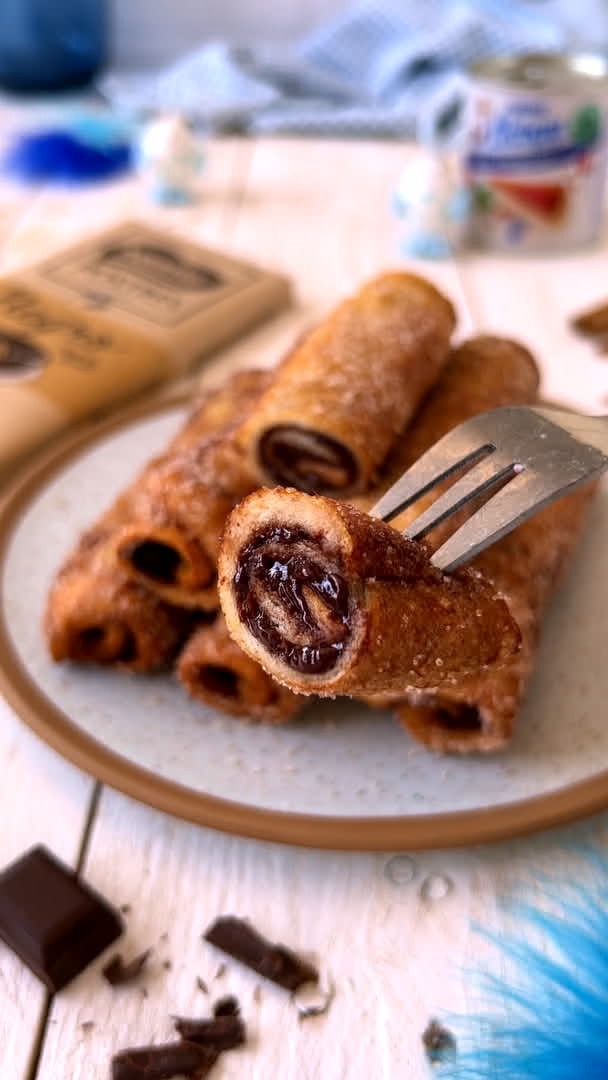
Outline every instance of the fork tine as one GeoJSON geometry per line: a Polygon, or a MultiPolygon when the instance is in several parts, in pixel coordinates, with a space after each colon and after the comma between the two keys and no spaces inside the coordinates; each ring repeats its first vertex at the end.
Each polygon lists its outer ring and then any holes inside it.
{"type": "Polygon", "coordinates": [[[512,463],[497,462],[496,453],[492,453],[478,462],[462,477],[440,496],[405,530],[404,535],[411,539],[420,539],[435,527],[450,517],[472,500],[481,495],[487,490],[515,474],[517,466],[512,463]]]}
{"type": "Polygon", "coordinates": [[[442,437],[426,452],[417,459],[413,466],[394,483],[368,513],[388,522],[425,494],[432,488],[463,467],[474,464],[482,459],[495,448],[489,444],[482,444],[471,449],[471,444],[463,439],[460,454],[455,430],[442,437]]]}
{"type": "Polygon", "coordinates": [[[441,571],[452,571],[470,560],[544,507],[588,481],[596,473],[591,469],[570,478],[570,482],[548,481],[535,471],[524,469],[474,513],[432,556],[431,562],[441,571]]]}

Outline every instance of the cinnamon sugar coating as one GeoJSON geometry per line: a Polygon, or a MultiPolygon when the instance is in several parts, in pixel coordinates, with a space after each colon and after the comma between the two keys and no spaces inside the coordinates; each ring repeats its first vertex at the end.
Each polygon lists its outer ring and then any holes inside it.
{"type": "Polygon", "coordinates": [[[219,560],[219,592],[229,630],[236,642],[280,682],[298,692],[325,695],[393,692],[399,688],[433,688],[483,667],[499,667],[519,648],[519,634],[504,602],[481,577],[467,570],[447,576],[432,568],[425,547],[402,537],[396,530],[349,505],[287,489],[258,491],[244,500],[228,519],[219,560]]]}
{"type": "Polygon", "coordinates": [[[431,284],[412,274],[397,272],[384,274],[366,284],[356,295],[344,301],[291,350],[239,433],[238,440],[261,483],[289,483],[304,490],[343,494],[368,489],[397,437],[439,375],[447,357],[450,338],[455,325],[454,308],[431,284]]]}
{"type": "Polygon", "coordinates": [[[109,542],[113,534],[115,511],[103,523],[85,533],[79,543],[58,574],[49,594],[44,620],[44,628],[51,656],[57,661],[69,660],[118,666],[135,671],[146,672],[168,667],[190,629],[190,618],[186,613],[165,604],[138,584],[133,582],[117,568],[111,556],[109,542]]]}
{"type": "Polygon", "coordinates": [[[304,705],[304,700],[276,682],[253,660],[242,651],[229,635],[223,616],[219,613],[212,623],[203,625],[196,629],[185,645],[178,659],[177,672],[182,685],[191,696],[231,715],[249,720],[276,724],[288,720],[304,705]]]}

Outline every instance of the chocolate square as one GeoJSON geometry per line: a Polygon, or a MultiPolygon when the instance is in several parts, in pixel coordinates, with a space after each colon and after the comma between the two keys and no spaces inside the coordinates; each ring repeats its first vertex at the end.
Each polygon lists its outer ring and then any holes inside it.
{"type": "Polygon", "coordinates": [[[58,991],[76,976],[123,932],[124,926],[120,915],[101,897],[78,878],[75,872],[60,862],[44,846],[36,846],[0,873],[0,936],[45,984],[52,991],[58,991]]]}

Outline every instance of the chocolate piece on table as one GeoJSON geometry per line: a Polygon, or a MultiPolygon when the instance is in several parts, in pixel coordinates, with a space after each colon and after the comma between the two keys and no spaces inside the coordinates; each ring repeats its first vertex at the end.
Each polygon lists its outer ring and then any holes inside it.
{"type": "Polygon", "coordinates": [[[116,1054],[112,1060],[112,1080],[171,1080],[175,1077],[182,1076],[198,1080],[202,1080],[209,1072],[219,1056],[217,1052],[207,1047],[184,1041],[161,1045],[126,1049],[116,1054]]]}
{"type": "Polygon", "coordinates": [[[45,984],[53,992],[58,991],[76,976],[123,932],[124,926],[120,915],[100,896],[78,878],[75,872],[61,863],[42,845],[31,849],[0,874],[0,936],[45,984]]]}
{"type": "Polygon", "coordinates": [[[181,1017],[176,1017],[174,1022],[176,1031],[185,1040],[193,1042],[220,1052],[236,1048],[246,1042],[246,1033],[245,1026],[240,1015],[234,1014],[215,1015],[212,1019],[192,1019],[181,1017]]]}
{"type": "Polygon", "coordinates": [[[152,950],[149,948],[129,962],[125,963],[121,954],[115,954],[102,969],[102,973],[107,982],[114,987],[121,986],[135,981],[143,972],[146,967],[148,960],[152,950]]]}
{"type": "Polygon", "coordinates": [[[262,937],[249,923],[234,916],[228,916],[217,919],[204,934],[204,939],[269,980],[289,991],[293,992],[304,983],[318,981],[318,973],[314,966],[290,950],[281,945],[274,945],[262,937]]]}

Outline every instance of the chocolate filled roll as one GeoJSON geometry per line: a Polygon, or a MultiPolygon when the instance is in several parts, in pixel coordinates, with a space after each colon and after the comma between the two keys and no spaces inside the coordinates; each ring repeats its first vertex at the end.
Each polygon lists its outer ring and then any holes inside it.
{"type": "Polygon", "coordinates": [[[273,679],[233,641],[229,634],[221,612],[212,624],[203,625],[196,629],[181,652],[177,666],[179,679],[190,695],[228,714],[255,721],[280,723],[292,717],[304,705],[304,699],[280,685],[273,679]]]}
{"type": "Polygon", "coordinates": [[[595,491],[595,484],[566,496],[545,509],[479,555],[472,564],[503,594],[521,633],[522,647],[499,671],[484,670],[461,677],[452,685],[439,688],[432,692],[408,693],[408,699],[396,708],[397,716],[404,726],[418,741],[435,750],[461,753],[499,750],[508,744],[531,676],[545,608],[582,532],[587,509],[595,491]]]}
{"type": "MultiPolygon", "coordinates": [[[[531,674],[543,610],[577,540],[592,491],[579,491],[552,505],[481,554],[472,564],[504,596],[522,634],[522,647],[501,669],[487,669],[458,678],[454,683],[434,692],[409,692],[409,701],[398,704],[397,711],[402,724],[419,740],[435,750],[460,752],[491,751],[506,746],[512,735],[517,715],[531,674]]],[[[440,380],[428,398],[388,464],[386,477],[377,492],[365,498],[369,505],[443,435],[458,424],[480,412],[507,404],[532,404],[536,399],[539,373],[529,351],[514,341],[485,335],[468,340],[453,352],[440,380]]],[[[437,496],[438,488],[397,518],[399,528],[404,528],[437,496]]],[[[453,519],[432,533],[427,541],[435,549],[459,522],[453,519]]],[[[365,698],[375,705],[388,705],[395,701],[395,695],[365,698]]]]}
{"type": "Polygon", "coordinates": [[[203,403],[186,423],[166,453],[150,464],[132,485],[130,514],[115,540],[115,557],[126,573],[168,602],[178,606],[206,610],[217,609],[216,563],[220,536],[226,516],[239,499],[256,486],[233,439],[235,429],[270,378],[261,371],[247,371],[233,376],[203,403]]]}
{"type": "MultiPolygon", "coordinates": [[[[452,350],[439,380],[430,392],[410,425],[404,429],[386,463],[376,489],[356,500],[361,507],[371,507],[392,484],[444,435],[459,424],[482,412],[502,406],[531,404],[536,400],[539,383],[539,371],[534,359],[528,349],[517,341],[490,335],[480,335],[467,340],[452,350]]],[[[402,528],[435,499],[444,485],[421,499],[399,519],[402,528]]]]}
{"type": "MultiPolygon", "coordinates": [[[[147,589],[127,565],[116,558],[118,543],[141,518],[144,506],[151,515],[149,498],[154,486],[188,453],[211,446],[217,460],[223,454],[232,469],[229,443],[221,443],[222,435],[251,402],[267,378],[265,373],[250,370],[231,377],[218,389],[202,397],[172,440],[165,454],[151,462],[114,503],[80,539],[60,570],[49,595],[45,619],[45,629],[51,655],[57,660],[68,659],[120,665],[143,671],[167,666],[191,629],[191,617],[147,589]]],[[[161,563],[168,553],[152,546],[144,557],[161,563]]],[[[224,520],[211,499],[206,508],[216,514],[214,527],[219,531],[224,520]]],[[[223,500],[221,515],[229,508],[223,500]]]]}
{"type": "Polygon", "coordinates": [[[261,483],[291,485],[305,491],[341,496],[365,490],[372,484],[395,439],[439,375],[447,357],[450,338],[456,322],[453,305],[428,282],[412,274],[397,272],[380,275],[343,303],[293,347],[244,424],[237,438],[261,483]]]}
{"type": "Polygon", "coordinates": [[[141,672],[167,668],[192,627],[189,614],[165,604],[144,588],[131,580],[116,565],[112,557],[111,541],[119,512],[116,507],[106,520],[84,534],[70,557],[59,572],[48,597],[44,626],[50,654],[55,661],[71,660],[79,662],[113,665],[141,672]]]}
{"type": "Polygon", "coordinates": [[[432,689],[484,667],[500,668],[519,647],[519,633],[505,603],[481,577],[465,569],[446,576],[431,566],[425,546],[402,537],[395,529],[349,505],[287,489],[257,491],[245,499],[228,518],[219,561],[219,592],[228,628],[235,641],[280,682],[299,693],[363,695],[390,692],[404,688],[432,689]]]}

